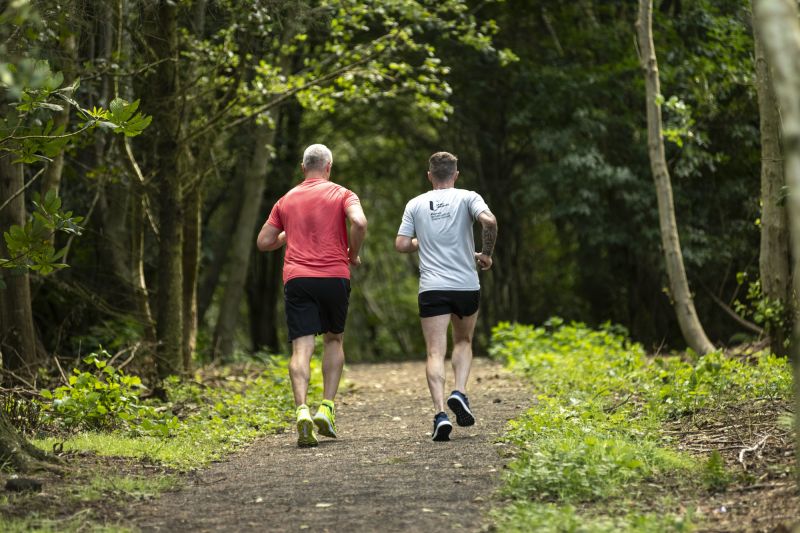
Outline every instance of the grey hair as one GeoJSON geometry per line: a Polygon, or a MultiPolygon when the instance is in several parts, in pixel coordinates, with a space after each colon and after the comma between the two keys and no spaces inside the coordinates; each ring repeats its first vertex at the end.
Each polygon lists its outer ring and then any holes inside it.
{"type": "Polygon", "coordinates": [[[302,162],[303,166],[306,170],[324,170],[327,163],[332,163],[333,159],[331,150],[323,144],[312,144],[305,149],[302,162]]]}

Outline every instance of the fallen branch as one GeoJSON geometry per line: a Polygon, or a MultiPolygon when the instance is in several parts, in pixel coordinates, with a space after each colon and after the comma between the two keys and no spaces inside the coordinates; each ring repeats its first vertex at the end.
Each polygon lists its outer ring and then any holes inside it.
{"type": "MultiPolygon", "coordinates": [[[[759,442],[752,446],[748,447],[742,448],[739,453],[738,460],[742,465],[745,471],[747,470],[747,466],[744,461],[744,457],[746,453],[751,452],[756,452],[765,445],[766,442],[770,435],[765,435],[759,442]]],[[[756,454],[760,457],[760,452],[756,454]]]]}
{"type": "Polygon", "coordinates": [[[764,335],[764,329],[740,316],[706,286],[700,282],[700,284],[703,288],[720,308],[737,323],[746,329],[759,335],[764,335]]]}

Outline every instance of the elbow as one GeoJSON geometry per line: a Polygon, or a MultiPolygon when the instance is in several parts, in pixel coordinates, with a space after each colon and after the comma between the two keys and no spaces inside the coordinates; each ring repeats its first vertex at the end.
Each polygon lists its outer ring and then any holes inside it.
{"type": "Polygon", "coordinates": [[[256,247],[260,252],[264,252],[268,251],[266,246],[262,241],[261,237],[259,236],[256,240],[256,247]]]}
{"type": "Polygon", "coordinates": [[[359,231],[366,233],[368,224],[366,217],[356,217],[351,220],[352,226],[359,231]]]}

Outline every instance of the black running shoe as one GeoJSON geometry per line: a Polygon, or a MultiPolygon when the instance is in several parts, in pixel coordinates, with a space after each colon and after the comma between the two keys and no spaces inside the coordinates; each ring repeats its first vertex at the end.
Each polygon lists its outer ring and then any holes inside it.
{"type": "Polygon", "coordinates": [[[465,395],[458,391],[453,391],[447,401],[448,407],[455,413],[457,422],[459,426],[470,426],[475,424],[475,419],[469,407],[469,400],[465,395]]]}
{"type": "Polygon", "coordinates": [[[434,416],[434,423],[432,437],[432,441],[450,441],[449,436],[452,430],[452,425],[448,418],[447,414],[445,412],[441,412],[434,416]]]}

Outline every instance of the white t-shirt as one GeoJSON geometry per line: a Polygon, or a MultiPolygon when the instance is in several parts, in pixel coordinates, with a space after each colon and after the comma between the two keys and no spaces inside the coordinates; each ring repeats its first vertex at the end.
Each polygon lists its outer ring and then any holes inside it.
{"type": "Polygon", "coordinates": [[[419,244],[420,282],[419,292],[438,290],[473,291],[481,289],[474,254],[475,253],[473,225],[480,213],[489,209],[480,195],[472,191],[454,188],[427,191],[407,203],[398,235],[409,237],[417,237],[419,244]]]}

